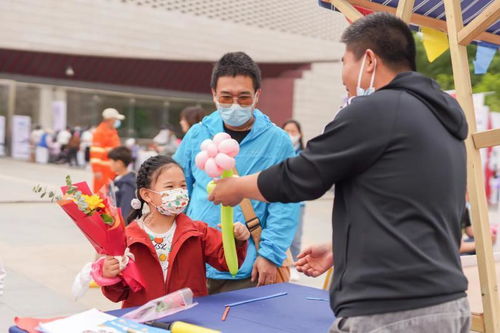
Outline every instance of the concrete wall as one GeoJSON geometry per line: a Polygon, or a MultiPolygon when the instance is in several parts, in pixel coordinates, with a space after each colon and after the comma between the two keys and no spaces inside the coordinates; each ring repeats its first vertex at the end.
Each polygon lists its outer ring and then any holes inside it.
{"type": "Polygon", "coordinates": [[[324,128],[334,117],[343,103],[343,99],[346,93],[342,83],[341,74],[342,65],[339,61],[335,63],[314,63],[309,71],[305,71],[302,78],[295,81],[294,94],[293,117],[301,123],[304,136],[306,141],[322,133],[324,128]]]}
{"type": "MultiPolygon", "coordinates": [[[[89,55],[114,56],[179,60],[216,60],[225,52],[239,50],[246,51],[258,61],[284,62],[339,59],[338,43],[328,40],[275,30],[267,28],[235,23],[231,21],[186,13],[172,11],[116,0],[1,0],[0,5],[0,48],[5,48],[89,55]]],[[[319,8],[315,0],[308,0],[312,9],[318,10],[318,20],[322,14],[339,24],[339,32],[345,21],[341,15],[319,8]]],[[[281,15],[283,19],[294,20],[300,25],[307,25],[302,16],[286,17],[287,7],[283,6],[281,15]]],[[[257,9],[260,3],[265,4],[267,0],[251,1],[257,9]]]]}
{"type": "MultiPolygon", "coordinates": [[[[265,7],[277,2],[265,0],[246,1],[241,13],[247,22],[239,21],[238,16],[229,12],[225,16],[182,11],[182,6],[188,7],[193,3],[204,3],[197,1],[178,2],[180,9],[172,8],[174,1],[104,0],[1,0],[0,5],[0,48],[88,55],[195,61],[214,61],[227,51],[243,50],[249,53],[258,62],[313,62],[311,68],[302,73],[301,79],[296,76],[274,78],[263,81],[264,93],[261,99],[261,106],[278,125],[292,117],[302,123],[306,140],[322,132],[326,124],[332,120],[341,102],[344,92],[340,77],[340,59],[344,47],[331,36],[338,35],[347,24],[341,15],[318,7],[316,0],[291,0],[272,13],[265,7]],[[321,33],[314,38],[314,25],[319,23],[334,34],[321,33]],[[151,7],[153,3],[172,6],[169,10],[151,7]],[[252,27],[250,15],[261,16],[252,27]],[[275,97],[281,94],[285,97],[275,97]]],[[[48,90],[41,93],[41,123],[47,126],[51,121],[50,101],[58,99],[48,90]]],[[[233,10],[243,0],[234,0],[229,4],[233,10]]],[[[217,11],[214,0],[205,5],[217,11]]]]}

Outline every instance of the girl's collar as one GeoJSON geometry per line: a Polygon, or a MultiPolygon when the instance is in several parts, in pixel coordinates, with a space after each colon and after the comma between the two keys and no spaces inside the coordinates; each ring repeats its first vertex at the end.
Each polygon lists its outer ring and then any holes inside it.
{"type": "MultiPolygon", "coordinates": [[[[157,233],[151,230],[148,226],[148,219],[150,219],[150,217],[151,213],[147,213],[139,218],[138,220],[137,218],[137,223],[140,228],[141,229],[145,232],[148,233],[147,230],[151,231],[153,233],[157,234],[157,233]]],[[[176,226],[178,216],[176,216],[171,226],[168,231],[164,232],[166,233],[170,232],[170,230],[176,226]]]]}

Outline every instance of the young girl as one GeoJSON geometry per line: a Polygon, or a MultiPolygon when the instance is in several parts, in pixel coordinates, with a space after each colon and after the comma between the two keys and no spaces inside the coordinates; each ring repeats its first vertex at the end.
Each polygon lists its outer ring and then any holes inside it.
{"type": "MultiPolygon", "coordinates": [[[[180,166],[171,158],[164,156],[154,156],[143,162],[137,176],[137,187],[138,201],[134,202],[132,211],[128,219],[130,223],[126,230],[128,247],[133,254],[145,285],[139,292],[133,292],[123,282],[102,288],[104,295],[113,302],[123,301],[123,307],[139,306],[151,300],[183,288],[190,288],[195,296],[207,295],[205,264],[207,263],[220,270],[228,271],[224,256],[221,231],[208,227],[206,223],[192,220],[182,213],[189,201],[184,174],[180,166]],[[142,210],[145,203],[149,206],[150,213],[142,218],[142,210]]],[[[239,266],[243,262],[246,254],[247,240],[251,233],[240,223],[235,223],[234,228],[239,266]]],[[[118,260],[108,256],[103,264],[103,277],[115,278],[120,272],[118,260]]]]}

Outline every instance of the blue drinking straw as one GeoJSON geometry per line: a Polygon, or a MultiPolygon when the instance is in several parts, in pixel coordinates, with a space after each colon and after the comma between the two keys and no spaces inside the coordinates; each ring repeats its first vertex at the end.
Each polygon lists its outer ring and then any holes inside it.
{"type": "Polygon", "coordinates": [[[329,302],[329,300],[325,298],[313,297],[307,297],[304,299],[308,300],[312,300],[321,301],[329,302]]]}
{"type": "Polygon", "coordinates": [[[281,292],[283,293],[279,293],[267,296],[251,299],[246,300],[229,304],[226,305],[226,307],[231,307],[235,306],[249,303],[264,300],[274,298],[286,295],[289,294],[286,292],[281,292]]]}

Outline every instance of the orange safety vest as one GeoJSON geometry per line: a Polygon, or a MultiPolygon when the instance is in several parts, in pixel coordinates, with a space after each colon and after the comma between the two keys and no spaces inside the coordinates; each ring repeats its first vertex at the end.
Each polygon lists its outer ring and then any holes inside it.
{"type": "Polygon", "coordinates": [[[90,162],[94,176],[94,182],[93,187],[94,193],[97,193],[101,187],[109,183],[115,176],[110,167],[110,164],[107,156],[109,151],[120,145],[120,139],[117,130],[109,127],[110,126],[103,121],[96,129],[93,134],[92,144],[90,148],[90,162]],[[102,177],[96,177],[96,174],[100,174],[102,177]]]}

